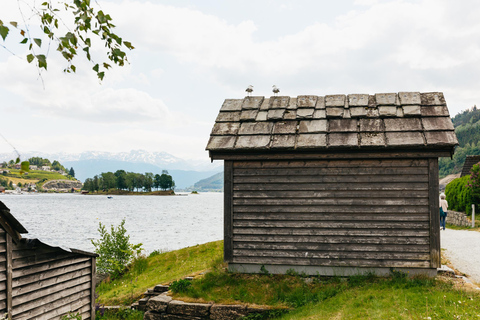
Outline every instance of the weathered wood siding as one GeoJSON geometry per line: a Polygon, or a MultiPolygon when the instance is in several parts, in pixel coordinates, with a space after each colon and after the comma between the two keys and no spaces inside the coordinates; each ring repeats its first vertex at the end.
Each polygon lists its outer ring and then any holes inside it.
{"type": "Polygon", "coordinates": [[[7,311],[7,285],[6,252],[6,232],[0,227],[0,315],[4,315],[7,311]]]}
{"type": "Polygon", "coordinates": [[[82,315],[82,319],[93,319],[94,312],[93,307],[93,284],[92,277],[95,272],[95,257],[66,251],[59,248],[49,246],[37,241],[35,245],[28,245],[24,240],[18,243],[6,242],[10,236],[0,227],[0,314],[7,314],[7,304],[11,302],[11,312],[13,320],[40,319],[59,319],[68,312],[78,312],[82,315]],[[11,269],[11,284],[9,285],[7,279],[7,269],[8,261],[10,261],[11,269]],[[11,258],[7,257],[8,248],[11,248],[11,258]],[[10,288],[10,294],[6,291],[10,288]]]}
{"type": "Polygon", "coordinates": [[[28,246],[24,242],[13,247],[13,280],[12,284],[13,294],[13,319],[34,319],[38,318],[47,319],[60,319],[62,315],[69,311],[81,313],[83,319],[91,319],[91,297],[93,258],[83,255],[67,252],[57,248],[39,244],[33,248],[28,246]]]}
{"type": "MultiPolygon", "coordinates": [[[[232,205],[226,211],[232,211],[233,221],[226,223],[225,240],[232,248],[231,252],[226,252],[229,262],[244,264],[273,264],[315,266],[437,268],[435,259],[431,255],[432,237],[438,237],[438,231],[432,235],[431,219],[434,208],[429,201],[433,193],[429,189],[429,163],[437,159],[380,159],[376,160],[314,160],[274,161],[226,161],[225,166],[232,167],[231,174],[233,179],[231,195],[226,194],[226,198],[232,197],[232,205]]],[[[432,244],[437,247],[437,240],[432,244]]]]}

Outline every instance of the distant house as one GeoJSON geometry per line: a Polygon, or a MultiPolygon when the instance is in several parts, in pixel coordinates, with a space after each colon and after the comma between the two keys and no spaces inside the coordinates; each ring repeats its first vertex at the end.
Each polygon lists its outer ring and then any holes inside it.
{"type": "Polygon", "coordinates": [[[259,273],[263,268],[272,273],[284,273],[291,269],[309,274],[330,275],[347,275],[370,272],[380,275],[389,274],[392,267],[405,272],[435,275],[440,264],[439,201],[439,180],[438,157],[450,157],[458,143],[444,97],[442,93],[399,92],[395,93],[285,97],[249,97],[225,100],[213,127],[207,149],[212,160],[224,160],[224,258],[230,270],[248,273],[259,273]]]}
{"type": "Polygon", "coordinates": [[[31,170],[38,170],[38,169],[37,165],[30,165],[29,168],[31,170]]]}
{"type": "Polygon", "coordinates": [[[465,159],[464,165],[462,169],[461,176],[462,177],[466,175],[470,175],[470,171],[474,165],[480,162],[480,155],[468,155],[470,156],[466,156],[466,161],[465,159]]]}
{"type": "Polygon", "coordinates": [[[49,166],[43,166],[42,165],[41,170],[46,171],[51,171],[51,167],[49,166]]]}
{"type": "Polygon", "coordinates": [[[15,164],[14,167],[16,169],[21,169],[21,164],[15,164]]]}

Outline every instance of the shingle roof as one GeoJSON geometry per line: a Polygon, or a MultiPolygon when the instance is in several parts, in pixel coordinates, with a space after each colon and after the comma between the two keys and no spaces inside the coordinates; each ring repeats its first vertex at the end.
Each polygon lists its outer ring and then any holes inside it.
{"type": "Polygon", "coordinates": [[[462,177],[466,175],[470,175],[470,171],[474,165],[480,162],[480,155],[468,155],[470,156],[466,156],[466,161],[465,159],[464,165],[462,169],[461,176],[462,177]]]}
{"type": "Polygon", "coordinates": [[[448,149],[452,151],[458,143],[443,94],[439,92],[424,93],[416,92],[400,92],[396,93],[333,95],[320,96],[306,95],[296,97],[278,96],[267,98],[259,96],[250,96],[243,99],[226,99],[218,115],[206,149],[210,151],[248,151],[303,150],[339,148],[352,149],[406,148],[417,147],[448,149]]]}

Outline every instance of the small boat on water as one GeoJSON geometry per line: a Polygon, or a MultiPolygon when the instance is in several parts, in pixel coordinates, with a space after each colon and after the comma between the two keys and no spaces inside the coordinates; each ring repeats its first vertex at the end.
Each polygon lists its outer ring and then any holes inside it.
{"type": "Polygon", "coordinates": [[[112,199],[114,197],[111,196],[107,196],[108,199],[112,199]]]}

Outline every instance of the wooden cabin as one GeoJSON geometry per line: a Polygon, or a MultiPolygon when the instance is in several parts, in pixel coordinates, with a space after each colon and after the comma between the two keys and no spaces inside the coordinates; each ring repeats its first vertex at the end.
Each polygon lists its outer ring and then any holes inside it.
{"type": "Polygon", "coordinates": [[[37,319],[60,319],[69,312],[80,313],[83,319],[95,319],[94,295],[95,289],[95,268],[96,254],[71,249],[67,250],[57,247],[50,246],[37,239],[27,239],[22,237],[27,231],[15,218],[7,207],[0,200],[0,315],[8,314],[10,319],[16,320],[37,319]]]}
{"type": "Polygon", "coordinates": [[[320,96],[308,95],[295,97],[277,96],[266,98],[259,96],[225,100],[214,125],[207,147],[212,160],[224,160],[224,258],[233,272],[258,273],[263,266],[269,273],[284,273],[290,269],[308,274],[331,275],[347,275],[370,272],[382,275],[390,273],[391,269],[434,275],[440,264],[439,199],[438,157],[451,157],[458,143],[443,93],[400,92],[401,93],[333,95],[320,96]]]}

